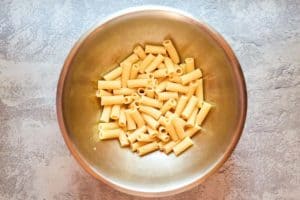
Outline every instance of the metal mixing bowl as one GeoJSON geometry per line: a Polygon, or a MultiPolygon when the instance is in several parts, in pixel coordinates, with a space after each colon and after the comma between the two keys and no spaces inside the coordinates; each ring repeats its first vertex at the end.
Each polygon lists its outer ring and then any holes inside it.
{"type": "Polygon", "coordinates": [[[243,76],[238,60],[225,40],[215,31],[207,25],[182,12],[168,8],[154,7],[156,8],[139,8],[127,10],[117,14],[96,26],[81,37],[72,49],[65,62],[59,79],[57,91],[57,109],[58,121],[65,141],[72,154],[83,168],[96,178],[121,191],[136,195],[147,196],[163,196],[177,193],[190,188],[200,183],[206,178],[212,174],[228,159],[240,138],[246,117],[247,101],[246,88],[243,76]],[[118,141],[98,141],[97,132],[97,123],[99,119],[100,109],[98,99],[94,96],[97,88],[97,81],[102,73],[110,69],[131,53],[133,47],[138,43],[143,44],[150,43],[159,44],[166,38],[173,40],[182,58],[194,57],[197,65],[203,70],[205,95],[206,100],[216,105],[209,114],[203,126],[205,130],[194,137],[194,146],[177,158],[174,154],[167,155],[157,152],[141,157],[124,148],[120,148],[118,141]]]}

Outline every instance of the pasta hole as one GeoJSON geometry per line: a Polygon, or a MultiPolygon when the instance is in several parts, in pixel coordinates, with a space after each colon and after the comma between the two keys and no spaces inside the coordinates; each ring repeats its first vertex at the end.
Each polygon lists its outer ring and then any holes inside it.
{"type": "Polygon", "coordinates": [[[145,94],[145,89],[143,88],[139,88],[137,91],[139,95],[144,96],[145,94]]]}
{"type": "Polygon", "coordinates": [[[148,73],[147,76],[149,79],[154,79],[154,74],[152,73],[148,73]]]}
{"type": "Polygon", "coordinates": [[[177,69],[176,67],[176,74],[181,75],[183,72],[182,68],[178,67],[177,69]]]}
{"type": "Polygon", "coordinates": [[[175,106],[176,105],[176,101],[173,99],[171,99],[170,102],[172,106],[175,106]]]}
{"type": "Polygon", "coordinates": [[[125,98],[124,96],[124,101],[125,99],[124,104],[128,104],[131,103],[132,99],[131,97],[127,96],[125,98]]]}
{"type": "Polygon", "coordinates": [[[159,130],[160,133],[165,134],[167,133],[165,128],[164,127],[160,127],[159,130]]]}

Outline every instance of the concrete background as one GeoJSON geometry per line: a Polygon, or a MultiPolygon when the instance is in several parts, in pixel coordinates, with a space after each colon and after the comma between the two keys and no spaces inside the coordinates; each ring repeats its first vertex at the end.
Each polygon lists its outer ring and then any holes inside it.
{"type": "Polygon", "coordinates": [[[161,0],[151,1],[82,1],[69,0],[63,1],[33,0],[29,1],[17,0],[0,0],[0,199],[57,199],[61,200],[74,199],[143,199],[118,192],[94,179],[81,169],[67,149],[62,139],[56,120],[55,105],[56,85],[63,61],[73,44],[88,28],[109,14],[130,6],[149,4],[156,4],[172,6],[186,11],[210,24],[225,37],[232,46],[238,57],[243,68],[248,88],[249,104],[247,121],[243,136],[233,155],[219,171],[204,183],[189,191],[163,199],[189,200],[200,199],[300,199],[300,44],[300,1],[275,0],[243,1],[165,1],[161,0]]]}

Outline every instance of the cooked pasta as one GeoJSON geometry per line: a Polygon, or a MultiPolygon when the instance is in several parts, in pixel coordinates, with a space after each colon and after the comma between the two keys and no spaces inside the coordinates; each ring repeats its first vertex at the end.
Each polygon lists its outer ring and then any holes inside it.
{"type": "Polygon", "coordinates": [[[146,44],[144,49],[140,44],[134,47],[130,55],[121,62],[117,64],[115,68],[103,74],[102,79],[97,81],[97,89],[94,94],[99,100],[101,108],[101,112],[98,123],[99,139],[104,140],[115,139],[119,141],[121,147],[128,147],[140,156],[159,150],[167,155],[173,152],[177,157],[193,145],[192,137],[199,133],[202,125],[212,107],[210,103],[206,102],[203,87],[204,82],[201,69],[197,67],[196,59],[191,57],[183,58],[181,64],[179,55],[172,41],[167,39],[163,41],[162,45],[156,45],[146,44]]]}

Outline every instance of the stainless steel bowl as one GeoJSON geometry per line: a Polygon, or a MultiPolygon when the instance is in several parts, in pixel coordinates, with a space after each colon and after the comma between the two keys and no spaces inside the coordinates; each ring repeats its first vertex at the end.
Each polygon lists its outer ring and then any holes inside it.
{"type": "Polygon", "coordinates": [[[188,189],[200,183],[218,169],[228,159],[240,138],[246,117],[247,101],[246,88],[242,72],[238,61],[230,47],[220,34],[207,25],[188,15],[179,11],[168,8],[156,7],[130,9],[117,14],[96,26],[83,35],[71,50],[64,64],[59,80],[57,91],[57,115],[62,134],[69,149],[80,165],[89,173],[96,178],[121,191],[135,195],[146,196],[163,196],[177,193],[188,189]],[[132,153],[129,149],[120,148],[118,141],[111,141],[99,142],[97,136],[97,124],[100,113],[100,106],[95,94],[97,87],[97,81],[102,73],[113,67],[129,54],[137,43],[160,43],[167,38],[173,39],[180,54],[181,58],[190,57],[196,58],[196,63],[203,71],[205,82],[205,97],[209,102],[213,102],[216,106],[211,112],[203,126],[206,130],[194,137],[195,146],[177,158],[172,154],[168,156],[158,152],[142,157],[132,153]]]}

